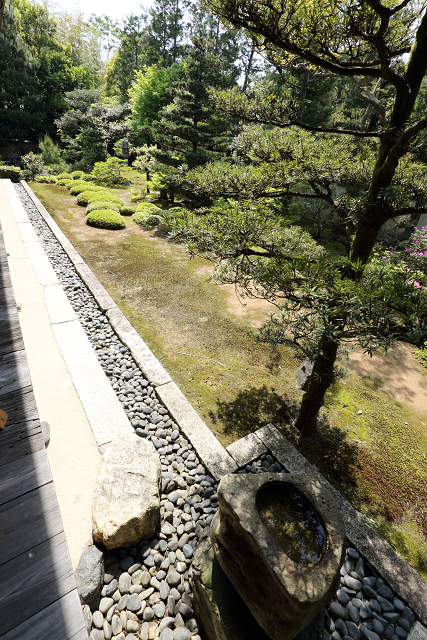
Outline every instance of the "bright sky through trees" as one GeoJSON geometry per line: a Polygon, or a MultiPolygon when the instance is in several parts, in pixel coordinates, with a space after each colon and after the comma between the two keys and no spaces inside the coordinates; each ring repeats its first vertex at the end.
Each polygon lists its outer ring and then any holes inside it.
{"type": "Polygon", "coordinates": [[[80,0],[59,0],[56,2],[49,2],[50,6],[55,5],[69,13],[76,9],[83,11],[87,19],[91,14],[102,15],[106,15],[116,20],[122,20],[126,15],[137,14],[141,14],[141,8],[148,9],[152,4],[150,0],[141,0],[141,3],[137,0],[120,0],[120,2],[114,2],[111,0],[80,0]]]}

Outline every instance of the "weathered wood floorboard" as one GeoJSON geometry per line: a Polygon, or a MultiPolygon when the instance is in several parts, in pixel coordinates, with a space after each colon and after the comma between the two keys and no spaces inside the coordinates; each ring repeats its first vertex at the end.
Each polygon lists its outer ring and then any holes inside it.
{"type": "Polygon", "coordinates": [[[0,433],[0,640],[87,640],[88,636],[83,617],[45,447],[30,377],[9,270],[2,232],[0,226],[0,409],[8,414],[6,426],[0,433]]]}

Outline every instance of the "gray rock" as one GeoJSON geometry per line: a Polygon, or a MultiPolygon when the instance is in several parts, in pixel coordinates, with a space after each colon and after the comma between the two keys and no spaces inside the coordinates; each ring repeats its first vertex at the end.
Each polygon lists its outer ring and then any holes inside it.
{"type": "Polygon", "coordinates": [[[325,561],[304,574],[298,570],[298,566],[276,545],[273,550],[268,543],[270,536],[254,507],[255,497],[262,487],[281,477],[276,474],[267,472],[262,474],[230,474],[223,477],[218,487],[219,509],[211,523],[210,534],[213,550],[224,572],[235,587],[258,623],[273,640],[287,640],[296,636],[323,608],[335,594],[339,583],[339,572],[344,552],[345,528],[340,511],[325,486],[311,476],[303,474],[286,474],[286,484],[290,484],[306,496],[324,522],[329,534],[329,546],[325,554],[325,561]],[[255,568],[257,580],[248,580],[245,576],[252,576],[255,568]],[[300,602],[304,602],[304,616],[301,615],[300,602]]]}
{"type": "Polygon", "coordinates": [[[163,629],[160,635],[160,640],[173,640],[173,632],[170,628],[166,628],[164,629],[163,629]]]}
{"type": "Polygon", "coordinates": [[[149,622],[153,620],[154,618],[154,612],[152,608],[148,606],[144,609],[143,616],[143,620],[149,622]]]}
{"type": "Polygon", "coordinates": [[[131,584],[131,576],[126,572],[125,572],[121,574],[119,578],[118,585],[119,590],[122,595],[127,594],[130,592],[131,584]]]}
{"type": "Polygon", "coordinates": [[[140,610],[141,606],[141,599],[139,595],[140,594],[134,593],[128,597],[127,604],[127,609],[132,612],[136,612],[140,610]]]}
{"type": "Polygon", "coordinates": [[[184,627],[179,627],[174,630],[173,635],[173,640],[191,640],[191,631],[188,629],[184,627]]]}
{"type": "Polygon", "coordinates": [[[354,640],[360,640],[361,635],[360,631],[358,627],[355,623],[351,621],[347,621],[346,624],[347,631],[349,636],[354,640]]]}
{"type": "Polygon", "coordinates": [[[348,610],[348,616],[350,620],[357,624],[360,622],[360,616],[358,608],[354,606],[350,606],[348,610]]]}
{"type": "Polygon", "coordinates": [[[347,610],[342,605],[337,602],[332,602],[330,605],[330,612],[331,616],[335,619],[337,618],[341,618],[343,620],[348,620],[349,614],[347,610]]]}
{"type": "Polygon", "coordinates": [[[362,589],[362,584],[361,580],[356,579],[349,575],[345,575],[344,578],[344,583],[349,589],[354,591],[357,592],[362,589]]]}
{"type": "Polygon", "coordinates": [[[378,595],[377,600],[380,605],[382,612],[389,612],[394,611],[394,608],[392,603],[387,599],[386,599],[380,595],[378,595]]]}
{"type": "Polygon", "coordinates": [[[396,626],[395,629],[395,634],[399,639],[400,640],[405,640],[407,636],[407,632],[402,627],[398,626],[396,626]]]}
{"type": "Polygon", "coordinates": [[[102,598],[99,604],[99,610],[104,616],[114,603],[114,599],[105,597],[103,598],[102,598]]]}
{"type": "Polygon", "coordinates": [[[399,618],[399,613],[394,611],[386,611],[388,612],[383,611],[383,616],[392,626],[396,623],[399,618]]]}
{"type": "Polygon", "coordinates": [[[41,421],[40,424],[41,429],[44,440],[45,446],[47,448],[50,442],[50,425],[45,421],[41,421]]]}
{"type": "Polygon", "coordinates": [[[117,635],[117,634],[121,633],[122,629],[123,629],[121,621],[119,616],[118,615],[114,615],[112,619],[111,624],[113,635],[117,635]]]}
{"type": "Polygon", "coordinates": [[[92,626],[92,614],[89,605],[83,605],[82,609],[86,627],[88,634],[90,633],[92,626]]]}
{"type": "Polygon", "coordinates": [[[154,605],[153,604],[153,609],[154,613],[157,618],[163,618],[163,617],[165,613],[165,608],[166,610],[165,604],[161,601],[154,605]]]}
{"type": "Polygon", "coordinates": [[[411,631],[410,630],[410,626],[409,621],[402,617],[400,617],[397,622],[397,624],[407,632],[411,631]]]}
{"type": "Polygon", "coordinates": [[[95,611],[93,614],[92,621],[94,626],[98,629],[103,629],[103,623],[104,621],[102,613],[99,611],[95,611]]]}
{"type": "Polygon", "coordinates": [[[380,638],[378,634],[371,630],[367,629],[367,627],[363,626],[362,625],[360,629],[362,635],[365,639],[366,640],[380,640],[380,638]]]}
{"type": "Polygon", "coordinates": [[[359,553],[354,548],[348,547],[347,549],[347,553],[348,557],[352,560],[358,560],[359,556],[359,553]]]}
{"type": "Polygon", "coordinates": [[[110,623],[106,620],[104,620],[103,628],[104,636],[104,640],[111,640],[112,636],[112,628],[110,623]]]}
{"type": "Polygon", "coordinates": [[[347,634],[347,628],[346,624],[341,618],[337,618],[335,621],[335,628],[341,636],[342,637],[347,634]]]}
{"type": "Polygon", "coordinates": [[[109,568],[105,570],[104,579],[104,583],[106,584],[110,584],[114,579],[119,569],[119,567],[118,563],[114,563],[108,567],[109,568]]]}
{"type": "Polygon", "coordinates": [[[92,611],[97,609],[104,580],[104,568],[103,553],[94,544],[83,551],[75,572],[75,577],[78,591],[81,602],[88,605],[92,611]]]}
{"type": "Polygon", "coordinates": [[[171,587],[175,587],[181,583],[181,576],[178,572],[173,569],[171,569],[167,575],[166,577],[166,581],[171,587]]]}
{"type": "Polygon", "coordinates": [[[349,601],[350,599],[347,593],[341,589],[340,588],[337,592],[337,595],[338,601],[340,604],[345,606],[349,601]]]}
{"type": "Polygon", "coordinates": [[[383,585],[379,587],[377,591],[378,595],[379,595],[384,598],[391,602],[393,602],[393,594],[391,590],[385,585],[383,585]]]}
{"type": "Polygon", "coordinates": [[[135,545],[143,538],[148,539],[153,535],[158,521],[160,505],[160,495],[161,469],[159,457],[154,448],[152,443],[133,434],[129,434],[113,441],[105,450],[93,498],[93,508],[92,512],[94,540],[101,542],[108,549],[135,545]]]}
{"type": "Polygon", "coordinates": [[[371,622],[372,626],[372,630],[379,635],[383,633],[384,629],[384,625],[378,620],[374,619],[371,622]]]}
{"type": "Polygon", "coordinates": [[[312,373],[313,368],[313,364],[310,360],[305,360],[296,371],[295,375],[297,383],[297,388],[300,390],[305,391],[308,387],[309,380],[312,373]]]}

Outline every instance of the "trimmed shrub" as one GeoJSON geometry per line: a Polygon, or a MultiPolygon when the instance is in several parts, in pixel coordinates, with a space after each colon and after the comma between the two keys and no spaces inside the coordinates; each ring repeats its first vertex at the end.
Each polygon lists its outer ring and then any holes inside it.
{"type": "MultiPolygon", "coordinates": [[[[58,179],[57,178],[56,183],[58,186],[65,186],[67,187],[74,182],[72,179],[58,179]]],[[[46,176],[42,176],[40,177],[44,177],[46,176]]],[[[36,180],[37,182],[37,178],[36,176],[36,180]]]]}
{"type": "Polygon", "coordinates": [[[145,214],[147,215],[152,214],[156,214],[160,215],[161,209],[155,205],[151,203],[147,202],[142,202],[138,204],[136,208],[136,212],[140,212],[145,214]]]}
{"type": "Polygon", "coordinates": [[[72,179],[72,174],[65,172],[61,173],[57,176],[57,179],[72,179]]]}
{"type": "Polygon", "coordinates": [[[6,166],[2,165],[4,166],[0,166],[0,179],[9,179],[13,182],[19,182],[21,174],[21,169],[18,167],[6,166]]]}
{"type": "Polygon", "coordinates": [[[163,220],[163,216],[159,215],[149,214],[138,212],[132,215],[132,220],[137,224],[141,226],[145,226],[150,227],[159,225],[163,220]]]}
{"type": "Polygon", "coordinates": [[[104,192],[94,191],[89,190],[81,193],[77,197],[77,203],[81,206],[86,206],[90,203],[96,200],[101,201],[110,202],[115,204],[122,205],[123,201],[119,198],[110,194],[108,191],[104,192]]]}
{"type": "Polygon", "coordinates": [[[112,210],[118,213],[122,213],[120,212],[121,206],[115,203],[106,201],[101,199],[102,200],[94,200],[93,202],[89,203],[86,209],[86,216],[93,211],[98,210],[112,210]]]}
{"type": "Polygon", "coordinates": [[[85,172],[78,170],[76,171],[71,172],[71,176],[74,180],[77,179],[81,179],[85,172]]]}
{"type": "Polygon", "coordinates": [[[136,208],[137,207],[133,206],[124,205],[119,207],[119,213],[124,216],[131,216],[136,212],[136,208]]]}
{"type": "Polygon", "coordinates": [[[97,210],[93,211],[87,215],[86,220],[87,224],[98,228],[114,230],[122,229],[126,227],[126,223],[124,218],[118,213],[113,210],[97,210]]]}
{"type": "Polygon", "coordinates": [[[57,183],[56,177],[55,176],[37,175],[36,175],[34,179],[37,182],[42,183],[53,184],[57,183]]]}
{"type": "Polygon", "coordinates": [[[89,173],[84,173],[81,177],[82,180],[86,181],[90,181],[94,180],[94,177],[89,173]]]}
{"type": "Polygon", "coordinates": [[[72,185],[70,189],[70,194],[73,195],[77,196],[84,191],[94,191],[98,192],[100,191],[109,193],[107,189],[104,187],[100,187],[96,185],[88,184],[89,183],[82,181],[84,182],[77,184],[79,185],[72,185]]]}

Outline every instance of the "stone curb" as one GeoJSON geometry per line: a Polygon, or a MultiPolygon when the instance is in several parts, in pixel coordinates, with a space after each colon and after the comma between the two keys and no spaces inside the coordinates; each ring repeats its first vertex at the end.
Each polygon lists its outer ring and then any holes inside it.
{"type": "Polygon", "coordinates": [[[268,449],[289,472],[312,474],[328,485],[343,514],[348,539],[367,559],[390,585],[393,590],[400,595],[423,623],[427,625],[427,582],[394,551],[390,545],[365,522],[363,516],[347,502],[343,496],[309,463],[273,425],[268,425],[224,448],[208,428],[148,347],[56,224],[27,184],[22,180],[23,186],[53,233],[68,255],[100,307],[107,317],[118,336],[129,349],[149,381],[156,387],[156,393],[181,429],[191,442],[203,463],[217,480],[227,473],[231,473],[251,462],[268,449]]]}
{"type": "Polygon", "coordinates": [[[68,255],[86,286],[94,297],[99,307],[105,314],[118,337],[130,350],[133,357],[147,379],[155,388],[157,394],[184,433],[190,440],[204,464],[218,481],[225,474],[234,472],[237,468],[237,464],[216,438],[172,380],[169,375],[135,329],[120,310],[99,281],[53,220],[26,182],[22,181],[22,185],[64,250],[68,255]]]}

